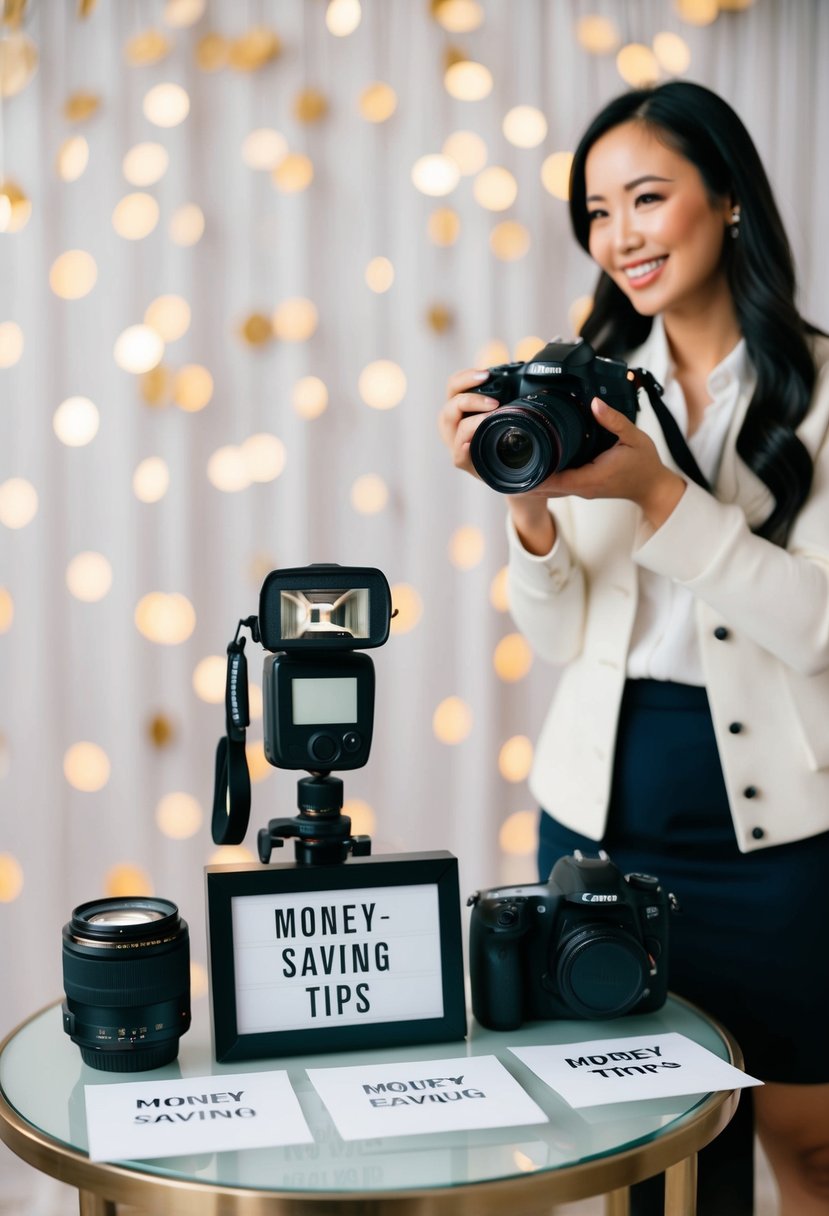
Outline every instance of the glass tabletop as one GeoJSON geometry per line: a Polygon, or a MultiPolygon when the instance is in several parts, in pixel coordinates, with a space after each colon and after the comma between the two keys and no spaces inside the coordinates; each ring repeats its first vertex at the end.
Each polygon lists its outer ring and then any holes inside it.
{"type": "Polygon", "coordinates": [[[512,1054],[509,1047],[580,1042],[601,1038],[679,1032],[725,1060],[730,1060],[729,1044],[715,1025],[693,1007],[670,997],[663,1010],[606,1022],[554,1021],[533,1023],[509,1034],[487,1031],[471,1020],[467,1041],[436,1045],[217,1064],[213,1057],[206,1004],[194,1008],[193,1027],[181,1040],[178,1061],[147,1074],[102,1073],[82,1063],[78,1049],[63,1031],[60,1005],[51,1006],[25,1023],[8,1039],[0,1057],[0,1091],[8,1104],[31,1126],[64,1147],[87,1152],[84,1086],[280,1069],[287,1071],[315,1141],[311,1144],[118,1163],[146,1176],[272,1192],[371,1193],[450,1188],[556,1170],[625,1151],[677,1129],[694,1116],[709,1095],[701,1094],[574,1110],[512,1054]],[[344,1142],[304,1070],[357,1064],[368,1060],[391,1063],[494,1054],[549,1117],[549,1123],[530,1126],[344,1142]]]}

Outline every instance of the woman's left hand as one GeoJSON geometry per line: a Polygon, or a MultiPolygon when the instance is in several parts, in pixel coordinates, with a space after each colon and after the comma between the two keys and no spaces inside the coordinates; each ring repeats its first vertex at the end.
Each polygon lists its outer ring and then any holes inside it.
{"type": "Polygon", "coordinates": [[[597,423],[617,436],[617,443],[586,465],[553,474],[533,492],[554,497],[573,495],[587,499],[606,498],[628,499],[638,505],[653,528],[660,527],[676,507],[686,487],[686,482],[681,476],[664,465],[651,438],[621,413],[595,397],[590,405],[597,423]]]}

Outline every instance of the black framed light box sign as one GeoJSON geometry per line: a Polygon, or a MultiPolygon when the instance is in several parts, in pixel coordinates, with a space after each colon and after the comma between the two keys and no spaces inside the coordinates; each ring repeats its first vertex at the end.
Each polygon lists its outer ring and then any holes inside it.
{"type": "Polygon", "coordinates": [[[308,1053],[458,1040],[467,1035],[457,858],[444,851],[430,853],[356,857],[336,865],[254,864],[205,867],[213,1040],[216,1059],[220,1062],[308,1053]]]}

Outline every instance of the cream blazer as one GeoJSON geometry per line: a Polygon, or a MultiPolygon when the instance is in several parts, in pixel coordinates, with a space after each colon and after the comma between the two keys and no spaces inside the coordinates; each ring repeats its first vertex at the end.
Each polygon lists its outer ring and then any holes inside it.
{"type": "MultiPolygon", "coordinates": [[[[529,785],[537,801],[561,823],[593,839],[601,840],[606,824],[616,731],[629,645],[637,604],[638,565],[677,581],[693,593],[702,664],[737,840],[742,851],[773,846],[829,830],[829,355],[829,339],[817,338],[813,344],[819,375],[811,406],[798,432],[815,463],[812,493],[796,519],[786,550],[754,535],[749,528],[769,515],[772,499],[766,487],[737,456],[735,444],[749,401],[748,387],[740,394],[726,440],[714,496],[690,483],[670,518],[654,532],[633,503],[621,500],[550,499],[561,542],[546,559],[526,553],[509,521],[509,601],[514,620],[541,658],[564,667],[538,740],[529,785]]],[[[647,397],[641,391],[637,424],[652,437],[666,466],[676,468],[647,397]]],[[[628,360],[631,366],[646,366],[661,380],[667,369],[658,365],[658,335],[653,334],[628,360]]]]}

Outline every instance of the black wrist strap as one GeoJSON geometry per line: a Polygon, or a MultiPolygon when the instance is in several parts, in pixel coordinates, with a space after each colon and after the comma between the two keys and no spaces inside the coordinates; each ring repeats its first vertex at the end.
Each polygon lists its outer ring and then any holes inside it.
{"type": "Polygon", "coordinates": [[[645,369],[639,368],[634,370],[636,385],[645,389],[663,433],[672,457],[679,468],[684,474],[707,491],[712,492],[712,488],[701,470],[682,433],[678,424],[662,398],[663,388],[651,373],[645,369]]]}
{"type": "Polygon", "coordinates": [[[249,627],[254,640],[258,641],[258,622],[254,616],[239,622],[235,638],[227,647],[228,661],[225,695],[226,734],[219,742],[216,753],[212,823],[212,835],[215,845],[233,845],[242,843],[248,828],[251,799],[250,780],[245,748],[246,732],[249,722],[247,659],[244,652],[245,638],[238,635],[243,625],[249,627]]]}

